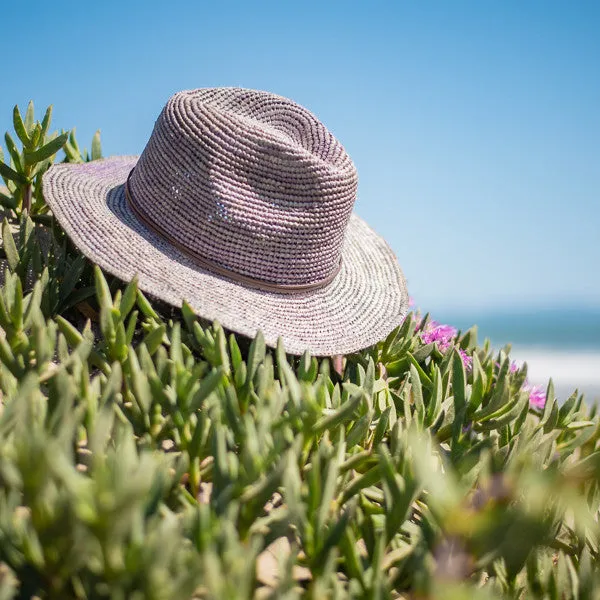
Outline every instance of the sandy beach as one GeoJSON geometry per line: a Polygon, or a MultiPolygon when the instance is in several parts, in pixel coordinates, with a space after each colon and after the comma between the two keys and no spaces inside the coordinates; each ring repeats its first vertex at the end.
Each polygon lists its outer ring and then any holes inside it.
{"type": "Polygon", "coordinates": [[[557,397],[562,401],[566,400],[576,388],[584,394],[587,402],[600,401],[600,351],[575,350],[571,351],[546,349],[540,347],[514,346],[510,355],[519,363],[528,362],[528,378],[532,384],[547,386],[549,378],[553,380],[557,397]]]}

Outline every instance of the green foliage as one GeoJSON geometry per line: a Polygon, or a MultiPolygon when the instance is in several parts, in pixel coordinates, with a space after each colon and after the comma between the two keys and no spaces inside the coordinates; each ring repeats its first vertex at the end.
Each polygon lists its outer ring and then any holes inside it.
{"type": "MultiPolygon", "coordinates": [[[[509,355],[477,344],[475,330],[458,337],[455,347],[443,353],[436,344],[424,344],[419,333],[427,322],[412,314],[384,341],[333,366],[331,359],[287,356],[283,347],[267,349],[260,333],[252,342],[226,333],[217,323],[204,327],[188,305],[173,311],[147,299],[132,281],[128,286],[108,279],[73,250],[51,219],[36,224],[25,214],[4,223],[2,233],[7,268],[0,294],[0,598],[98,599],[105,598],[432,598],[599,598],[600,418],[577,393],[559,407],[550,384],[545,410],[532,408],[522,386],[526,368],[512,372],[509,355]],[[459,348],[473,359],[466,369],[459,348]],[[49,235],[50,245],[42,249],[43,235],[49,235]]],[[[35,127],[30,112],[14,126],[22,142],[38,149],[50,122],[35,127]]],[[[78,155],[72,139],[65,148],[70,160],[78,155]]]]}
{"type": "Polygon", "coordinates": [[[22,289],[26,290],[32,287],[34,282],[39,282],[40,286],[42,312],[47,317],[66,313],[76,306],[80,306],[94,296],[95,289],[93,283],[92,265],[74,249],[64,234],[53,225],[54,233],[41,225],[35,225],[28,213],[22,213],[19,221],[10,222],[5,218],[2,224],[3,256],[9,269],[19,277],[22,289]]]}
{"type": "Polygon", "coordinates": [[[93,138],[91,156],[85,149],[82,155],[77,144],[74,130],[70,132],[49,133],[52,115],[52,106],[48,107],[41,122],[35,121],[33,102],[29,102],[24,120],[17,104],[13,111],[13,128],[21,148],[19,148],[12,135],[7,131],[4,138],[8,154],[7,161],[0,147],[0,174],[8,189],[8,193],[0,192],[0,205],[12,212],[18,217],[25,211],[33,216],[40,216],[48,212],[44,202],[41,187],[41,176],[53,162],[58,152],[64,149],[66,162],[82,162],[101,158],[100,132],[98,130],[93,138]]]}

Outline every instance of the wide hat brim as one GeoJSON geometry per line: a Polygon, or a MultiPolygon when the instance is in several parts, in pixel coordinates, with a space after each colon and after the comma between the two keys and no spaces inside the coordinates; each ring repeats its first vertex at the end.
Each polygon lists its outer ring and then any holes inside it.
{"type": "Polygon", "coordinates": [[[57,220],[80,251],[104,270],[127,282],[137,275],[140,289],[172,305],[180,306],[184,300],[203,318],[218,322],[227,329],[251,337],[261,330],[268,345],[275,346],[280,336],[288,353],[300,354],[307,350],[314,355],[320,356],[352,353],[377,343],[401,323],[408,310],[408,297],[405,280],[394,253],[383,239],[355,214],[351,216],[344,241],[340,273],[325,288],[293,294],[268,292],[250,287],[210,272],[142,223],[131,210],[125,195],[125,182],[139,157],[112,157],[83,164],[62,164],[51,167],[43,177],[44,196],[57,220]]]}

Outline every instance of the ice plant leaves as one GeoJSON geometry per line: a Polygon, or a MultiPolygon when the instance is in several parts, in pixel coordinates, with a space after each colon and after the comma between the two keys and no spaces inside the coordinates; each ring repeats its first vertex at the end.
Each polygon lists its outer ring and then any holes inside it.
{"type": "Polygon", "coordinates": [[[97,130],[93,137],[92,141],[91,152],[91,160],[99,160],[102,156],[101,144],[100,135],[100,130],[97,130]]]}
{"type": "MultiPolygon", "coordinates": [[[[18,105],[15,105],[13,111],[13,125],[16,133],[23,144],[26,148],[30,148],[32,146],[32,142],[28,131],[22,118],[18,105]]],[[[30,103],[30,108],[33,105],[30,103]]]]}
{"type": "Polygon", "coordinates": [[[16,136],[14,139],[8,131],[5,135],[5,142],[11,160],[6,161],[0,152],[0,176],[14,187],[10,188],[11,195],[1,194],[0,203],[14,212],[18,218],[24,210],[41,220],[48,216],[41,188],[41,178],[52,163],[61,149],[65,149],[65,161],[82,162],[101,158],[100,134],[98,130],[93,138],[91,155],[86,153],[82,156],[73,132],[50,133],[52,106],[48,107],[41,122],[35,120],[34,102],[30,102],[27,108],[24,120],[18,106],[13,107],[13,125],[16,136]],[[23,147],[16,147],[19,141],[23,147]]]}
{"type": "Polygon", "coordinates": [[[2,244],[9,268],[13,271],[17,269],[20,259],[19,255],[8,220],[5,218],[2,224],[2,244]]]}
{"type": "Polygon", "coordinates": [[[0,161],[0,174],[4,179],[12,181],[21,184],[27,184],[28,180],[26,176],[20,172],[16,171],[6,164],[0,161]]]}
{"type": "Polygon", "coordinates": [[[69,133],[63,133],[50,141],[46,144],[34,150],[25,149],[25,164],[30,166],[43,161],[55,155],[58,151],[62,149],[69,136],[69,133]]]}

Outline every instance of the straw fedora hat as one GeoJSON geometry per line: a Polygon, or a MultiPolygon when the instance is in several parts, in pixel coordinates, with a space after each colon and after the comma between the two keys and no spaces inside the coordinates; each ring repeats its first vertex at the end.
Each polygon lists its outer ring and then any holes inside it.
{"type": "Polygon", "coordinates": [[[270,93],[236,88],[209,88],[177,93],[168,100],[141,155],[112,157],[83,164],[61,164],[51,167],[43,177],[43,194],[55,217],[80,251],[104,270],[128,282],[137,274],[140,289],[178,307],[185,299],[202,318],[219,321],[226,328],[251,337],[261,330],[267,344],[274,346],[280,336],[288,353],[299,354],[307,350],[316,355],[346,354],[373,345],[401,323],[409,307],[404,276],[390,247],[353,210],[357,187],[356,169],[340,143],[311,112],[288,99],[270,93]]]}

